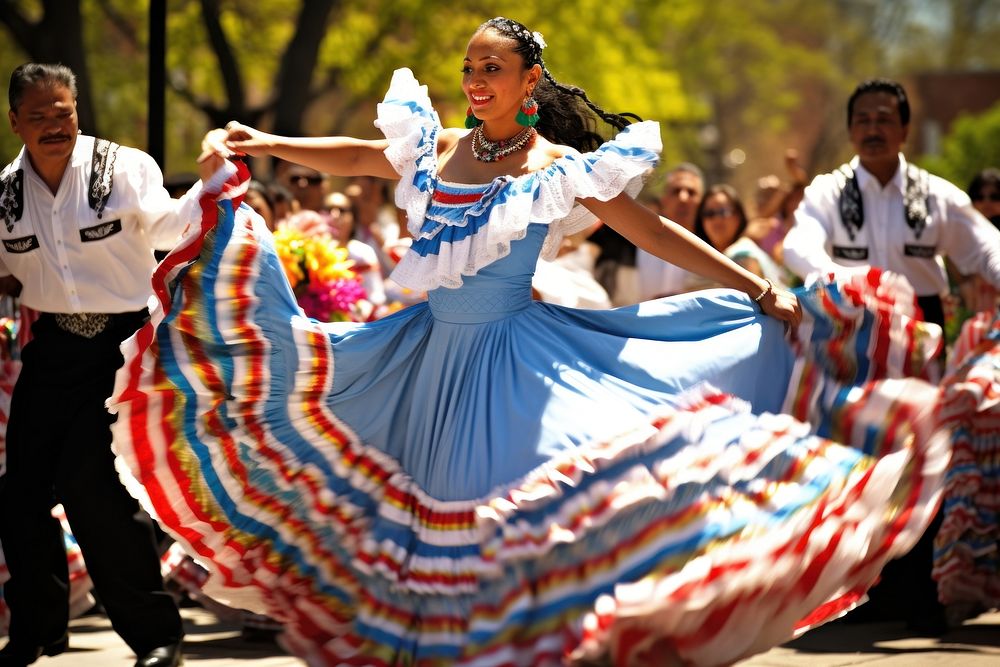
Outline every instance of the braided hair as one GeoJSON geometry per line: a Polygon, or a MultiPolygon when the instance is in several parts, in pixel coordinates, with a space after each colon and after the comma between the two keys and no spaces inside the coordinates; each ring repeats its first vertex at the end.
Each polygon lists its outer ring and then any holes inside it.
{"type": "Polygon", "coordinates": [[[503,17],[496,17],[485,22],[477,28],[476,34],[491,28],[499,34],[516,42],[514,49],[523,59],[527,70],[537,63],[541,68],[544,75],[532,93],[539,105],[538,122],[535,128],[542,136],[554,143],[566,145],[584,152],[594,150],[604,142],[604,138],[598,133],[595,115],[619,132],[635,120],[642,120],[637,115],[630,113],[614,114],[606,111],[591,101],[583,89],[557,82],[546,67],[542,57],[543,42],[540,35],[531,32],[526,26],[515,20],[503,17]]]}

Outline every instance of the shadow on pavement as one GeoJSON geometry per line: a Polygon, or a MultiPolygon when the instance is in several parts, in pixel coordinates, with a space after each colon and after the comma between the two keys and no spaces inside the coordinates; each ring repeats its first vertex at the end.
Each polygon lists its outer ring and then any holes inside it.
{"type": "Polygon", "coordinates": [[[993,623],[970,623],[951,630],[939,637],[917,636],[900,622],[849,624],[835,622],[816,629],[782,646],[786,648],[805,653],[837,653],[854,652],[874,654],[953,653],[957,654],[975,652],[975,647],[1000,647],[1000,625],[993,623]],[[920,642],[923,646],[914,646],[913,642],[920,642]]]}

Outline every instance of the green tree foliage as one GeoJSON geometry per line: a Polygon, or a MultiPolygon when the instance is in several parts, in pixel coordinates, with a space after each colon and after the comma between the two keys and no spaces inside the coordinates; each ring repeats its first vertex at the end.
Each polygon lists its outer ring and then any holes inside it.
{"type": "Polygon", "coordinates": [[[943,139],[941,154],[922,158],[919,163],[930,171],[954,183],[964,190],[976,173],[987,167],[1000,167],[1000,102],[982,114],[961,116],[956,120],[947,136],[943,139]]]}
{"type": "MultiPolygon", "coordinates": [[[[77,73],[80,99],[78,104],[81,128],[86,132],[104,134],[124,143],[143,146],[146,138],[146,3],[135,3],[128,0],[57,0],[31,1],[3,0],[0,4],[0,22],[15,39],[0,39],[0,60],[4,87],[13,68],[26,61],[63,62],[77,73]]],[[[13,159],[21,144],[7,127],[0,135],[0,163],[13,159]]]]}
{"type": "MultiPolygon", "coordinates": [[[[768,159],[779,165],[788,132],[807,121],[822,128],[802,149],[822,168],[846,151],[842,105],[854,83],[873,74],[900,77],[912,68],[932,66],[1000,67],[998,4],[987,0],[826,0],[741,0],[589,0],[541,5],[498,0],[168,0],[167,172],[191,171],[203,131],[233,118],[287,133],[379,135],[371,123],[393,69],[408,65],[427,86],[445,124],[460,124],[466,105],[460,86],[461,59],[471,32],[484,20],[499,14],[515,17],[546,36],[546,62],[556,79],[584,87],[596,103],[612,111],[628,111],[662,122],[666,165],[686,158],[707,167],[715,177],[738,182],[741,173],[764,173],[768,159]],[[727,161],[735,148],[749,156],[743,171],[727,161]],[[948,51],[939,64],[928,62],[928,54],[948,51]]],[[[0,40],[5,75],[14,65],[80,39],[85,57],[71,63],[85,74],[80,93],[94,106],[93,126],[104,135],[141,147],[146,144],[147,0],[0,0],[0,24],[12,38],[0,40]],[[60,21],[79,7],[77,22],[60,21]]],[[[20,145],[9,132],[0,133],[0,150],[8,160],[20,145]]]]}

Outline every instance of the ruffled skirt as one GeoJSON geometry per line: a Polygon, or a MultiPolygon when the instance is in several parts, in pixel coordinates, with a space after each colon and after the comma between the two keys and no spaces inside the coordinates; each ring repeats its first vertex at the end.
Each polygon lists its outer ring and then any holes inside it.
{"type": "Polygon", "coordinates": [[[917,379],[881,379],[922,373],[938,339],[884,296],[893,286],[881,275],[855,285],[827,285],[802,294],[811,322],[802,331],[798,366],[746,299],[719,292],[645,307],[672,313],[677,330],[694,331],[676,312],[696,312],[733,338],[715,339],[717,355],[705,354],[706,342],[631,338],[620,350],[625,370],[616,376],[597,340],[644,326],[639,308],[597,315],[536,303],[530,310],[533,342],[498,324],[480,347],[435,322],[427,306],[416,306],[377,323],[325,325],[301,317],[262,227],[225,197],[206,204],[204,225],[160,265],[153,281],[158,300],[150,323],[123,345],[126,359],[109,406],[117,413],[115,449],[139,484],[135,491],[175,538],[212,573],[217,597],[284,622],[286,647],[313,665],[355,665],[724,664],[761,652],[856,605],[887,560],[906,551],[933,516],[948,455],[947,439],[936,430],[937,389],[917,379]],[[762,355],[736,354],[733,368],[709,364],[749,340],[762,355]],[[514,336],[523,355],[498,355],[504,336],[514,336]],[[789,393],[788,414],[776,414],[775,386],[789,393]],[[669,363],[680,343],[699,361],[669,363]],[[576,331],[553,344],[553,326],[576,331]],[[694,382],[702,372],[727,391],[694,382]],[[635,348],[648,367],[627,362],[635,348]],[[679,383],[669,368],[692,375],[679,383]]]}
{"type": "Polygon", "coordinates": [[[934,578],[938,581],[939,599],[945,604],[952,622],[959,622],[1000,605],[1000,320],[992,313],[981,313],[966,322],[952,353],[947,374],[943,383],[942,418],[951,428],[953,459],[945,481],[943,522],[935,540],[934,578]]]}

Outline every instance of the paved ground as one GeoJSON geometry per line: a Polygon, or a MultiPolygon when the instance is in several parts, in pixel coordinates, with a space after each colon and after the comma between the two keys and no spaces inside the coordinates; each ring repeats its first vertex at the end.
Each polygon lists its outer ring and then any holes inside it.
{"type": "MultiPolygon", "coordinates": [[[[992,613],[971,622],[939,639],[908,637],[901,625],[891,624],[852,625],[832,624],[820,628],[786,645],[741,663],[739,667],[835,667],[861,665],[868,667],[997,667],[1000,663],[1000,613],[992,613]]],[[[272,643],[247,643],[242,640],[237,627],[217,621],[214,616],[200,609],[182,609],[186,624],[185,660],[188,667],[229,667],[236,665],[251,667],[292,667],[303,665],[272,643]]],[[[129,667],[135,658],[113,631],[105,618],[94,616],[75,620],[71,627],[70,652],[53,658],[44,658],[37,663],[41,667],[129,667]]]]}

